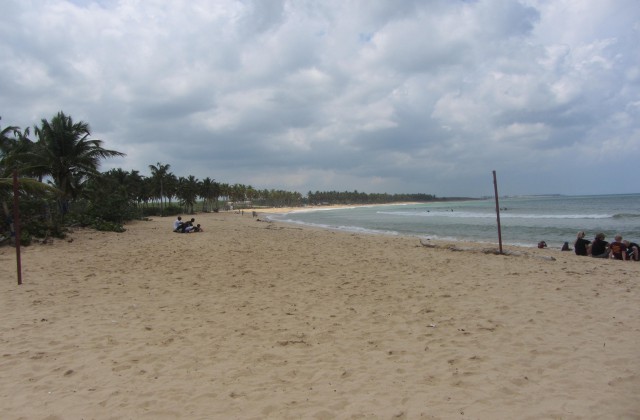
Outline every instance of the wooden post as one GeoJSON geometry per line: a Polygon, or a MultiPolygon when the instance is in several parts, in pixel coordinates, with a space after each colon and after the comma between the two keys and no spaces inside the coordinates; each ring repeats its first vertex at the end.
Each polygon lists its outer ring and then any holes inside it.
{"type": "Polygon", "coordinates": [[[497,223],[498,232],[499,246],[499,250],[500,254],[503,254],[502,240],[501,235],[500,212],[499,202],[498,195],[497,180],[496,176],[496,172],[494,169],[493,173],[493,177],[494,189],[496,207],[497,223]]]}
{"type": "Polygon", "coordinates": [[[14,169],[13,174],[13,191],[14,195],[13,210],[13,219],[15,239],[16,253],[17,269],[17,273],[18,285],[22,285],[21,262],[21,257],[20,253],[21,243],[21,234],[20,227],[19,206],[18,207],[19,200],[19,194],[18,183],[17,170],[14,169]]]}

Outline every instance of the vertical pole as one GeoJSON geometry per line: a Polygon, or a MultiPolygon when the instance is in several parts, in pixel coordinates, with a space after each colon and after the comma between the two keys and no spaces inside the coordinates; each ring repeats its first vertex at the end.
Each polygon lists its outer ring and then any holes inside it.
{"type": "Polygon", "coordinates": [[[497,171],[493,170],[493,176],[494,190],[496,207],[497,223],[498,232],[499,246],[499,251],[501,255],[503,252],[501,232],[500,215],[500,211],[498,195],[496,172],[497,171]]]}
{"type": "Polygon", "coordinates": [[[18,285],[22,285],[21,262],[21,254],[20,256],[21,241],[20,220],[19,213],[18,198],[19,194],[18,189],[18,183],[17,170],[14,169],[13,174],[13,191],[14,195],[13,210],[13,219],[15,239],[16,253],[17,269],[17,273],[18,285]]]}

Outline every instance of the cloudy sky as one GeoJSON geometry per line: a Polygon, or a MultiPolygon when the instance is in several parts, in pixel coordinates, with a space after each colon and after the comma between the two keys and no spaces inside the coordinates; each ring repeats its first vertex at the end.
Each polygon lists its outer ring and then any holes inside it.
{"type": "Polygon", "coordinates": [[[493,194],[492,170],[497,170],[500,194],[599,194],[640,192],[640,0],[173,0],[2,0],[0,34],[0,125],[31,126],[62,111],[92,127],[92,137],[105,141],[104,147],[127,153],[127,157],[105,161],[101,170],[119,167],[149,175],[149,164],[168,163],[176,176],[210,177],[220,182],[305,192],[320,190],[435,194],[439,196],[480,196],[493,194]]]}

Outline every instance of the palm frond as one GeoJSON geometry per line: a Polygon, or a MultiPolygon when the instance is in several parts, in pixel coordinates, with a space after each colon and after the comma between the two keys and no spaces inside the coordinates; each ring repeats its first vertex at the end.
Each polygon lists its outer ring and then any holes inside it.
{"type": "MultiPolygon", "coordinates": [[[[50,192],[56,194],[61,194],[60,190],[50,185],[43,183],[31,178],[18,178],[18,186],[21,191],[32,193],[41,193],[50,192]]],[[[6,192],[12,190],[13,186],[13,178],[0,178],[0,190],[6,192]]]]}

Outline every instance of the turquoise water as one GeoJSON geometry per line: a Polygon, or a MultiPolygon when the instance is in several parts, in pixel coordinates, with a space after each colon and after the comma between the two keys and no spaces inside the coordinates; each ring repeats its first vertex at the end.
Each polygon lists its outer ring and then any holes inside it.
{"type": "MultiPolygon", "coordinates": [[[[535,196],[499,198],[502,241],[504,245],[534,246],[543,239],[550,248],[560,248],[566,240],[572,245],[578,231],[585,230],[588,239],[592,239],[597,232],[603,232],[610,241],[617,232],[633,242],[640,242],[640,194],[623,195],[583,196],[535,196]]],[[[324,210],[307,209],[291,213],[271,216],[273,220],[304,224],[331,229],[412,236],[435,239],[492,243],[498,244],[496,209],[495,200],[491,199],[454,202],[439,202],[420,204],[370,206],[324,210]]]]}

